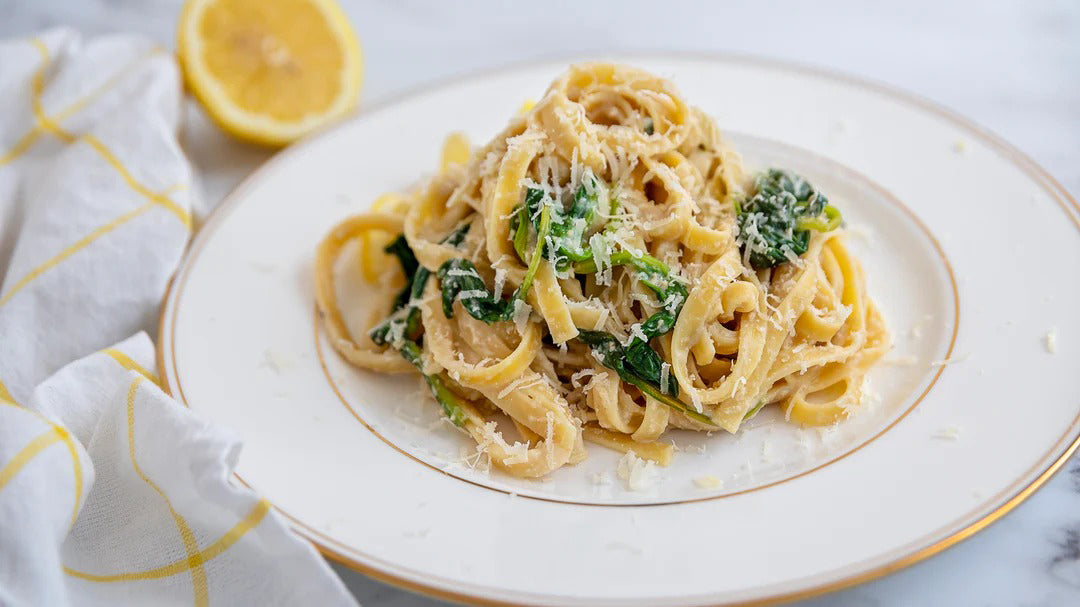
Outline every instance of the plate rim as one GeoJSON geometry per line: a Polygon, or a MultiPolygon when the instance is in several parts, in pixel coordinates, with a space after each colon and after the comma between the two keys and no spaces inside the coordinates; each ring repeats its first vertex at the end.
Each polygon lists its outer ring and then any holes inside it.
{"type": "MultiPolygon", "coordinates": [[[[749,53],[716,51],[653,51],[614,49],[590,53],[546,54],[537,58],[468,71],[411,86],[349,113],[276,152],[229,190],[220,201],[199,223],[180,262],[168,282],[159,307],[155,356],[163,391],[188,406],[182,395],[174,394],[165,363],[165,321],[179,291],[173,291],[179,278],[187,273],[194,252],[210,234],[202,229],[224,218],[237,199],[277,164],[345,124],[417,97],[457,85],[550,64],[603,60],[635,61],[660,59],[735,64],[813,76],[875,93],[939,117],[980,140],[1005,160],[1019,169],[1049,194],[1073,224],[1080,230],[1080,204],[1056,178],[1027,154],[986,127],[938,102],[896,86],[834,68],[749,53]]],[[[732,606],[764,606],[811,598],[858,585],[898,571],[942,552],[994,523],[1028,498],[1051,478],[1080,447],[1080,428],[1070,437],[1065,433],[1055,446],[1060,452],[1032,481],[983,516],[948,535],[891,560],[857,573],[827,582],[747,600],[710,604],[732,606]]],[[[513,601],[417,581],[357,560],[334,549],[332,540],[275,505],[271,504],[289,523],[291,529],[309,542],[323,556],[359,573],[396,587],[446,601],[502,607],[519,605],[513,601]]],[[[246,488],[255,489],[234,471],[233,477],[246,488]]],[[[556,597],[537,597],[548,601],[556,597]]]]}

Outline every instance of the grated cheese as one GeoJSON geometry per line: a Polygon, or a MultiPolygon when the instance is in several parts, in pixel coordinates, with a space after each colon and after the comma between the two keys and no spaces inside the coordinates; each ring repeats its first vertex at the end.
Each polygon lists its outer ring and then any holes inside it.
{"type": "Polygon", "coordinates": [[[582,393],[587,394],[596,384],[598,382],[606,380],[608,376],[608,372],[600,372],[593,377],[588,384],[582,387],[582,393]]]}
{"type": "Polygon", "coordinates": [[[801,267],[803,263],[801,258],[792,251],[789,246],[785,245],[781,247],[781,252],[785,257],[789,263],[793,264],[796,267],[801,267]]]}
{"type": "Polygon", "coordinates": [[[260,365],[269,369],[276,374],[280,374],[281,372],[294,366],[292,361],[286,356],[275,350],[269,348],[264,350],[263,355],[263,359],[260,365]]]}
{"type": "Polygon", "coordinates": [[[703,412],[702,403],[700,397],[696,388],[690,386],[687,390],[692,402],[691,403],[696,412],[701,413],[703,412]]]}
{"type": "Polygon", "coordinates": [[[682,295],[676,291],[672,291],[660,306],[669,313],[674,313],[678,306],[682,303],[684,299],[682,295]]]}
{"type": "Polygon", "coordinates": [[[449,276],[460,276],[476,278],[481,278],[475,269],[468,269],[464,270],[459,268],[452,267],[447,270],[446,275],[449,276]]]}
{"type": "Polygon", "coordinates": [[[958,363],[963,361],[968,358],[969,354],[965,353],[965,354],[958,355],[945,359],[931,362],[931,366],[943,366],[958,363]]]}
{"type": "Polygon", "coordinates": [[[698,487],[704,489],[714,489],[723,487],[723,481],[712,475],[707,475],[693,479],[694,484],[698,487]]]}
{"type": "Polygon", "coordinates": [[[741,376],[736,380],[733,391],[733,396],[738,394],[745,389],[745,385],[747,382],[747,376],[741,376]]]}
{"type": "Polygon", "coordinates": [[[666,393],[668,392],[669,384],[669,378],[671,365],[667,362],[661,362],[660,388],[661,392],[666,393]]]}
{"type": "Polygon", "coordinates": [[[595,279],[598,285],[611,285],[611,274],[610,245],[607,240],[602,234],[598,232],[592,235],[589,240],[589,245],[592,251],[594,264],[596,265],[597,271],[595,275],[595,279]]]}
{"type": "Polygon", "coordinates": [[[917,339],[923,335],[923,326],[930,322],[934,318],[930,315],[925,315],[913,324],[909,331],[910,338],[917,339]]]}
{"type": "Polygon", "coordinates": [[[591,177],[592,173],[591,169],[586,169],[583,173],[580,161],[578,148],[574,147],[572,151],[570,173],[570,183],[573,184],[585,183],[587,192],[591,195],[592,189],[588,183],[582,180],[587,176],[591,177]]]}
{"type": "Polygon", "coordinates": [[[526,326],[529,320],[532,310],[531,306],[520,299],[514,298],[514,309],[513,322],[519,334],[524,336],[526,326]]]}
{"type": "Polygon", "coordinates": [[[961,428],[954,426],[950,426],[941,429],[932,435],[933,438],[939,439],[950,440],[954,441],[959,440],[961,432],[961,428]]]}
{"type": "Polygon", "coordinates": [[[519,377],[503,388],[498,394],[498,398],[504,398],[513,391],[534,386],[544,382],[544,378],[542,376],[536,375],[531,377],[527,376],[519,377]]]}
{"type": "Polygon", "coordinates": [[[762,461],[766,463],[770,463],[773,461],[771,447],[771,443],[766,441],[761,444],[761,453],[762,461]]]}
{"type": "Polygon", "coordinates": [[[779,331],[785,331],[784,327],[780,324],[779,319],[784,316],[781,312],[778,307],[770,303],[768,294],[764,299],[763,302],[766,308],[770,312],[767,316],[767,320],[779,331]]]}
{"type": "Polygon", "coordinates": [[[477,299],[486,299],[490,297],[489,292],[479,289],[474,290],[464,290],[459,292],[454,301],[477,299]]]}
{"type": "Polygon", "coordinates": [[[607,322],[609,315],[609,310],[606,306],[602,306],[597,309],[599,313],[595,324],[594,322],[593,330],[602,330],[607,322]]]}
{"type": "Polygon", "coordinates": [[[481,163],[480,170],[482,174],[487,174],[494,173],[501,160],[500,155],[494,151],[489,151],[481,163]]]}
{"type": "Polygon", "coordinates": [[[1056,328],[1052,328],[1044,335],[1044,345],[1047,352],[1053,354],[1057,353],[1057,341],[1056,328]]]}
{"type": "Polygon", "coordinates": [[[807,433],[804,431],[800,431],[798,434],[798,441],[800,447],[804,452],[809,453],[811,449],[807,433]]]}
{"type": "Polygon", "coordinates": [[[824,446],[829,447],[833,441],[833,440],[836,435],[836,428],[835,424],[830,426],[822,427],[816,427],[815,429],[818,434],[819,438],[824,446]]]}
{"type": "Polygon", "coordinates": [[[651,461],[641,459],[632,451],[628,451],[619,461],[617,467],[617,474],[619,478],[625,481],[628,489],[632,491],[641,491],[646,490],[653,486],[659,475],[655,464],[651,461]]]}
{"type": "Polygon", "coordinates": [[[625,333],[625,324],[620,317],[616,308],[612,301],[603,302],[609,313],[609,318],[613,320],[618,332],[621,333],[625,333]]]}
{"type": "Polygon", "coordinates": [[[584,368],[574,373],[571,377],[571,384],[576,388],[582,388],[581,380],[598,374],[593,368],[584,368]]]}
{"type": "Polygon", "coordinates": [[[634,323],[629,328],[629,335],[626,342],[621,345],[628,346],[633,339],[637,338],[644,342],[648,343],[649,339],[643,332],[641,328],[641,323],[634,323]]]}
{"type": "Polygon", "coordinates": [[[503,463],[507,465],[519,464],[528,462],[528,452],[529,448],[528,444],[520,442],[516,442],[512,445],[509,445],[505,448],[509,455],[503,459],[503,463]]]}

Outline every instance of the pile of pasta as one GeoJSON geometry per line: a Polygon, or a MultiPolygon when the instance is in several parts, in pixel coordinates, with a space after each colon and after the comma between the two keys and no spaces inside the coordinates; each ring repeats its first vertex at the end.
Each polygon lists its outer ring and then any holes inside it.
{"type": "Polygon", "coordinates": [[[867,294],[863,269],[845,246],[838,212],[802,177],[780,170],[750,176],[711,118],[685,102],[670,82],[635,68],[598,63],[571,66],[535,104],[528,104],[486,145],[474,150],[459,133],[446,139],[440,173],[408,192],[381,196],[367,213],[350,217],[331,229],[316,251],[317,306],[331,343],[352,365],[382,373],[421,373],[448,419],[470,435],[495,466],[519,477],[539,477],[586,457],[585,440],[666,465],[673,454],[670,442],[659,440],[669,428],[735,432],[764,406],[777,406],[791,423],[829,425],[847,416],[861,401],[865,374],[889,347],[889,336],[879,312],[867,294]],[[338,306],[343,285],[362,283],[369,294],[345,310],[338,306]]]}

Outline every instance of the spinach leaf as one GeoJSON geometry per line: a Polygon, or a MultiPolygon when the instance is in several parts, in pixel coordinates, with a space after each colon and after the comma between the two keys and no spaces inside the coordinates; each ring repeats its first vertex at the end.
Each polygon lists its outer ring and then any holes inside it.
{"type": "Polygon", "coordinates": [[[406,277],[411,277],[415,272],[419,264],[405,237],[401,234],[385,247],[384,251],[397,257],[404,273],[406,277]]]}
{"type": "Polygon", "coordinates": [[[397,257],[402,268],[403,273],[406,278],[406,285],[395,298],[392,310],[395,311],[404,306],[409,301],[410,283],[411,278],[415,273],[419,265],[417,260],[414,254],[403,235],[400,235],[384,248],[384,252],[391,254],[397,257]]]}
{"type": "Polygon", "coordinates": [[[424,378],[433,396],[441,406],[447,418],[457,427],[463,427],[467,419],[459,397],[448,388],[444,379],[441,374],[431,375],[425,374],[421,348],[418,344],[412,341],[406,341],[400,350],[403,357],[416,367],[424,378]]]}
{"type": "MultiPolygon", "coordinates": [[[[673,328],[688,294],[684,285],[672,276],[669,268],[661,261],[647,254],[616,251],[610,255],[611,266],[629,265],[637,269],[637,278],[648,288],[653,291],[659,301],[661,309],[642,322],[639,328],[646,339],[634,337],[626,347],[627,363],[640,377],[659,385],[663,361],[657,352],[647,343],[652,339],[670,332],[673,328]]],[[[591,259],[574,265],[576,273],[593,273],[597,271],[595,261],[591,259]]],[[[668,393],[678,397],[678,384],[672,381],[668,386],[668,393]]]]}
{"type": "Polygon", "coordinates": [[[600,331],[580,330],[578,339],[589,345],[594,357],[603,365],[615,371],[622,380],[635,386],[644,394],[700,422],[711,425],[715,425],[709,417],[696,411],[676,398],[662,392],[657,385],[641,376],[626,362],[629,356],[616,337],[608,333],[600,331]]]}
{"type": "MultiPolygon", "coordinates": [[[[462,400],[448,388],[444,376],[425,374],[420,343],[423,335],[419,308],[415,304],[422,296],[431,272],[419,264],[414,254],[403,235],[399,236],[384,249],[398,258],[408,284],[396,298],[393,313],[386,319],[371,329],[369,335],[374,343],[393,347],[399,350],[402,356],[419,370],[429,387],[433,396],[441,406],[448,419],[456,426],[463,427],[467,418],[461,405],[462,400]]],[[[465,223],[450,233],[442,242],[457,247],[463,242],[471,224],[465,223]]]]}
{"type": "Polygon", "coordinates": [[[742,203],[735,202],[738,232],[737,240],[744,253],[748,251],[751,265],[756,269],[766,269],[788,261],[791,257],[804,254],[808,248],[811,230],[825,232],[837,228],[842,220],[839,210],[829,204],[826,196],[797,174],[779,169],[769,169],[756,176],[754,196],[742,203]]]}
{"type": "MultiPolygon", "coordinates": [[[[537,233],[536,242],[525,273],[521,283],[508,300],[500,300],[488,291],[474,264],[467,259],[452,259],[444,262],[437,272],[441,283],[443,314],[448,318],[453,318],[453,302],[459,298],[464,308],[472,317],[487,323],[511,320],[514,316],[517,300],[524,301],[543,256],[543,247],[551,228],[551,207],[547,205],[540,207],[543,191],[530,189],[524,204],[515,215],[519,220],[514,232],[521,232],[521,226],[527,226],[525,214],[531,209],[538,211],[535,222],[537,233]],[[532,196],[533,191],[539,191],[539,196],[532,196]]],[[[515,233],[515,249],[518,249],[518,237],[515,233]]]]}
{"type": "Polygon", "coordinates": [[[568,211],[559,213],[553,220],[552,234],[556,248],[557,270],[564,270],[573,262],[581,262],[592,259],[593,254],[591,248],[584,245],[585,235],[596,219],[601,194],[607,191],[591,171],[587,171],[575,192],[573,203],[568,211]]]}
{"type": "Polygon", "coordinates": [[[441,242],[441,244],[446,244],[456,248],[460,246],[464,241],[471,227],[471,223],[467,222],[464,222],[448,234],[441,242]]]}
{"type": "MultiPolygon", "coordinates": [[[[670,273],[669,268],[660,260],[646,253],[637,254],[622,250],[610,253],[610,266],[630,265],[644,273],[666,275],[670,273]]],[[[591,257],[587,260],[574,264],[574,271],[579,274],[586,274],[598,272],[594,259],[591,257]]]]}
{"type": "Polygon", "coordinates": [[[490,323],[503,320],[506,309],[506,302],[496,299],[487,289],[474,264],[467,259],[452,259],[443,263],[438,270],[438,276],[441,282],[441,298],[444,315],[448,318],[453,318],[453,303],[459,299],[466,311],[476,319],[490,323]]]}
{"type": "MultiPolygon", "coordinates": [[[[369,335],[374,343],[381,345],[405,339],[415,340],[420,333],[419,309],[409,303],[421,299],[431,272],[419,264],[404,235],[400,235],[383,250],[397,257],[406,278],[406,285],[396,297],[392,309],[392,314],[370,330],[369,335]]],[[[463,242],[470,228],[471,223],[464,223],[447,235],[441,242],[457,247],[463,242]]]]}
{"type": "Polygon", "coordinates": [[[524,203],[518,207],[511,219],[511,232],[515,250],[522,261],[526,262],[526,249],[529,238],[528,225],[524,220],[525,215],[529,218],[538,235],[540,231],[541,205],[548,209],[550,216],[550,228],[543,238],[539,238],[543,245],[541,255],[554,261],[557,270],[563,271],[573,262],[585,261],[592,257],[592,251],[584,246],[585,234],[595,221],[601,193],[606,191],[592,172],[587,171],[576,191],[569,209],[564,209],[561,204],[545,202],[547,194],[540,188],[527,188],[524,203]]]}
{"type": "MultiPolygon", "coordinates": [[[[654,289],[663,307],[643,321],[639,328],[645,339],[638,336],[633,337],[626,347],[627,363],[642,377],[660,386],[663,362],[660,356],[649,344],[650,340],[670,332],[674,327],[687,295],[685,287],[680,283],[673,281],[664,290],[654,289]]],[[[668,382],[667,391],[671,396],[678,396],[678,382],[668,382]]],[[[650,284],[643,279],[644,284],[650,284]]]]}
{"type": "Polygon", "coordinates": [[[540,262],[543,258],[543,248],[551,227],[551,209],[548,205],[540,211],[537,226],[537,236],[535,245],[524,276],[522,282],[511,298],[509,317],[513,315],[513,309],[512,299],[524,299],[538,270],[540,262]]]}

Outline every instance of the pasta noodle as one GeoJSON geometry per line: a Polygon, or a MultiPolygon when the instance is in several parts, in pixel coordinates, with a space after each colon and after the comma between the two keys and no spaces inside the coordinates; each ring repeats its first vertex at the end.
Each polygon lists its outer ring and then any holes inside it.
{"type": "Polygon", "coordinates": [[[355,216],[334,227],[317,249],[315,270],[317,306],[334,347],[353,365],[380,372],[420,371],[447,417],[471,436],[496,466],[517,477],[540,477],[585,457],[583,439],[666,466],[673,447],[660,439],[669,428],[736,431],[765,405],[778,406],[790,422],[827,426],[847,416],[860,402],[866,372],[889,348],[890,338],[880,313],[867,294],[863,269],[845,246],[839,212],[803,178],[778,168],[750,176],[709,116],[687,105],[669,82],[640,70],[608,63],[571,66],[533,106],[526,105],[489,144],[473,151],[462,134],[448,136],[439,173],[409,192],[381,197],[371,213],[355,216]],[[337,291],[344,281],[363,281],[371,290],[364,310],[340,310],[337,291]],[[359,273],[337,276],[338,261],[346,255],[360,255],[359,273]],[[350,332],[345,317],[356,318],[366,332],[350,332]]]}

